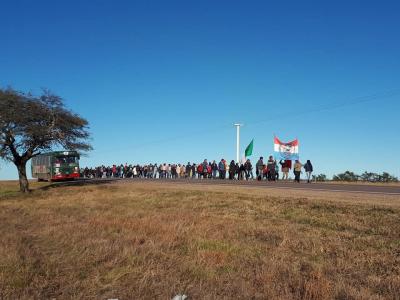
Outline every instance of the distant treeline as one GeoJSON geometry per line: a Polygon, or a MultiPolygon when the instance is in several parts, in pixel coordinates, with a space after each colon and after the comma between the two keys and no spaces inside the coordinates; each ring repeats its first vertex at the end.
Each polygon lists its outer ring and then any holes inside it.
{"type": "MultiPolygon", "coordinates": [[[[366,171],[360,175],[350,171],[345,171],[344,173],[340,173],[333,176],[331,180],[335,181],[358,182],[356,181],[369,182],[381,182],[385,183],[392,182],[399,182],[398,178],[386,172],[384,172],[380,174],[366,171]]],[[[318,175],[313,175],[313,180],[316,181],[321,181],[319,182],[327,181],[329,180],[325,174],[320,174],[318,175]]]]}

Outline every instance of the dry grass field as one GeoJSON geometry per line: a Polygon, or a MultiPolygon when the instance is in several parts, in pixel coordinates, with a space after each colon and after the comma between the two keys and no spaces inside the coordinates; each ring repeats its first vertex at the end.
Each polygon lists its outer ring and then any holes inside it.
{"type": "Polygon", "coordinates": [[[34,185],[35,189],[29,196],[16,193],[16,182],[0,183],[0,299],[170,299],[177,294],[186,294],[192,299],[400,299],[400,198],[391,196],[263,189],[255,187],[208,186],[169,183],[121,182],[77,186],[49,187],[45,184],[34,185]]]}

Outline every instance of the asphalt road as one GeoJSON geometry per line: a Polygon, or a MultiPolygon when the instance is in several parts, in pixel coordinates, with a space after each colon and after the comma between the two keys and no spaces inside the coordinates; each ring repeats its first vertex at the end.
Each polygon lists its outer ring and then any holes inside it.
{"type": "Polygon", "coordinates": [[[226,180],[222,181],[218,180],[176,180],[176,182],[182,183],[205,184],[230,185],[235,186],[239,185],[253,187],[251,186],[257,187],[279,189],[294,189],[316,191],[341,192],[362,193],[375,194],[398,195],[400,196],[400,186],[379,185],[355,184],[312,183],[309,184],[305,182],[298,183],[277,181],[278,182],[270,182],[264,181],[260,182],[256,181],[233,181],[226,180]]]}
{"type": "MultiPolygon", "coordinates": [[[[216,180],[200,180],[196,179],[192,180],[186,179],[112,179],[109,181],[119,180],[129,182],[136,182],[140,181],[145,182],[172,182],[180,184],[216,185],[239,186],[257,187],[279,189],[294,189],[316,191],[361,193],[389,195],[400,195],[400,185],[396,186],[385,185],[353,184],[344,184],[322,183],[311,183],[309,184],[305,182],[298,183],[278,181],[274,182],[261,181],[261,182],[253,180],[247,181],[216,180]]],[[[108,179],[96,179],[103,181],[110,180],[108,179]]],[[[84,181],[93,181],[94,179],[88,179],[84,181]]]]}

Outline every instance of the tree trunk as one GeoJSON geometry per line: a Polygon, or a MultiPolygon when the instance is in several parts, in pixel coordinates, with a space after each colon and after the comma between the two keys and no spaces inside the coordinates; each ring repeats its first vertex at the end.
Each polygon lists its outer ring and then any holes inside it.
{"type": "Polygon", "coordinates": [[[15,164],[18,170],[19,179],[20,191],[25,193],[29,192],[29,184],[26,173],[26,162],[19,162],[15,164]]]}

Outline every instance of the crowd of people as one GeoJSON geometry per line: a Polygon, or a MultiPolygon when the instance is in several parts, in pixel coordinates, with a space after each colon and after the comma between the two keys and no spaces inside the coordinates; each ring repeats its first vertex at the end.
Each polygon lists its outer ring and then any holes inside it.
{"type": "Polygon", "coordinates": [[[229,163],[223,158],[219,162],[213,161],[208,162],[206,158],[202,163],[172,164],[166,164],[168,163],[139,165],[125,163],[125,165],[100,166],[93,168],[81,168],[81,177],[88,178],[128,178],[171,179],[185,178],[194,179],[218,179],[241,180],[254,180],[252,179],[273,181],[280,180],[289,180],[289,174],[293,167],[294,178],[295,182],[300,182],[300,178],[303,168],[306,174],[307,182],[311,182],[313,167],[309,159],[304,165],[300,161],[296,160],[293,165],[291,160],[282,160],[278,162],[271,155],[265,163],[262,156],[257,162],[255,168],[255,177],[253,173],[253,166],[249,158],[243,163],[238,163],[233,160],[229,163]]]}

